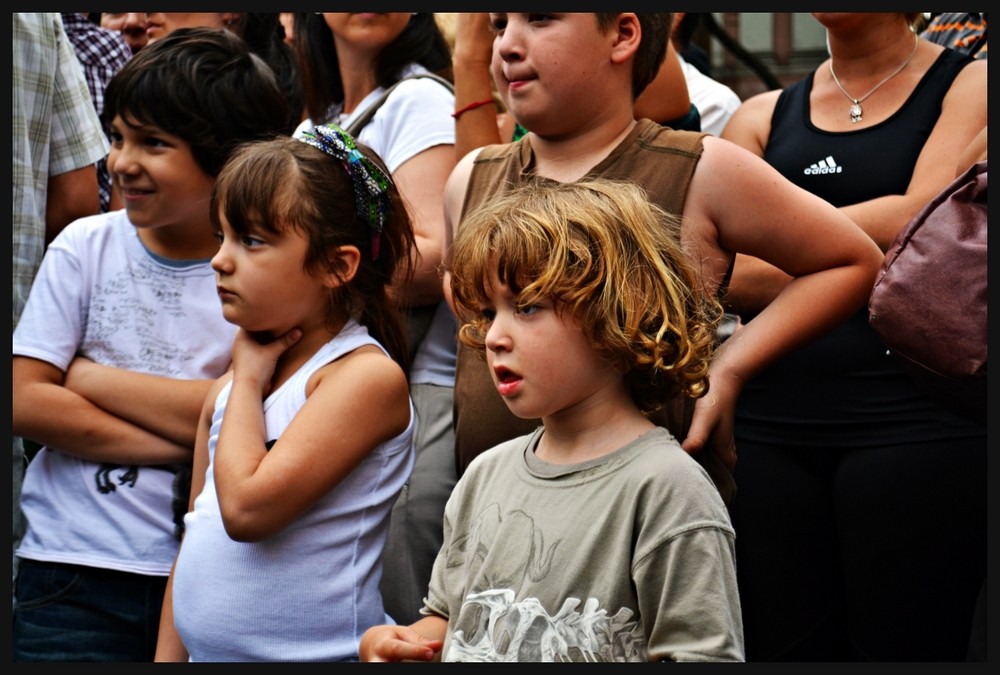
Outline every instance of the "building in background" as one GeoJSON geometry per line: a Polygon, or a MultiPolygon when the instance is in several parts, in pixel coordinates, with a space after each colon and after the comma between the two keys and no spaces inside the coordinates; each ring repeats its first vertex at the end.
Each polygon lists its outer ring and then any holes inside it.
{"type": "Polygon", "coordinates": [[[744,100],[755,94],[771,89],[783,87],[805,76],[827,57],[825,29],[808,13],[776,13],[744,12],[740,13],[704,13],[691,40],[707,52],[712,76],[730,87],[744,100]]]}

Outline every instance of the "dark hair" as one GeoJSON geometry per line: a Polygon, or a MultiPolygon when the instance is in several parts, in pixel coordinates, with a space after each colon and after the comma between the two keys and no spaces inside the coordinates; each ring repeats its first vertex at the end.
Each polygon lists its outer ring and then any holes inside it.
{"type": "MultiPolygon", "coordinates": [[[[294,46],[299,58],[306,112],[314,123],[323,123],[331,106],[343,101],[344,93],[333,35],[322,16],[312,13],[296,13],[294,20],[294,46]]],[[[420,12],[413,15],[402,32],[382,50],[375,64],[377,86],[388,87],[401,80],[403,68],[412,63],[420,64],[429,71],[451,80],[451,55],[447,42],[431,12],[420,12]]]]}
{"type": "MultiPolygon", "coordinates": [[[[632,84],[633,99],[637,98],[654,79],[666,57],[672,26],[673,13],[636,13],[641,29],[641,40],[634,57],[632,84]]],[[[620,13],[597,13],[598,26],[605,31],[613,26],[620,13]]]]}
{"type": "Polygon", "coordinates": [[[129,123],[150,124],[187,141],[198,165],[210,176],[217,176],[228,158],[238,145],[246,141],[268,138],[283,132],[288,120],[288,109],[272,70],[258,57],[252,54],[242,39],[228,31],[201,27],[178,29],[150,44],[134,55],[111,80],[105,93],[103,121],[106,128],[117,115],[129,123]]]}
{"type": "MultiPolygon", "coordinates": [[[[218,177],[213,187],[210,213],[213,227],[220,228],[220,211],[236,234],[246,234],[252,226],[276,233],[293,227],[308,237],[309,244],[304,265],[307,272],[318,275],[337,271],[329,254],[338,246],[353,245],[361,251],[361,261],[354,278],[331,291],[327,321],[331,324],[347,315],[355,317],[408,373],[409,353],[402,313],[389,294],[389,287],[398,282],[409,282],[413,272],[410,253],[416,246],[408,213],[390,176],[388,185],[389,207],[380,233],[378,255],[373,257],[372,232],[367,215],[363,217],[356,210],[354,184],[342,161],[302,141],[288,137],[279,137],[271,140],[246,144],[237,151],[218,177]]],[[[377,164],[388,177],[388,172],[378,154],[356,140],[355,145],[364,156],[377,164]]]]}
{"type": "Polygon", "coordinates": [[[685,13],[677,24],[676,29],[672,34],[679,48],[684,48],[690,45],[695,33],[701,22],[702,13],[685,13]]]}
{"type": "Polygon", "coordinates": [[[229,29],[241,37],[253,53],[261,57],[272,68],[289,110],[286,132],[290,135],[302,120],[304,109],[304,101],[301,78],[296,53],[284,39],[284,29],[279,19],[279,13],[265,13],[241,12],[239,18],[229,29]]]}

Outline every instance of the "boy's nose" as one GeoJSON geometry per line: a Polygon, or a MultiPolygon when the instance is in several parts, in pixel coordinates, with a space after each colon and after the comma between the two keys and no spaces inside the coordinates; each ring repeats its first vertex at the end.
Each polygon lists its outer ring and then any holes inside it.
{"type": "Polygon", "coordinates": [[[133,175],[139,173],[139,166],[131,149],[126,144],[119,148],[112,148],[107,159],[107,167],[110,172],[116,174],[129,174],[133,175]]]}
{"type": "Polygon", "coordinates": [[[523,51],[518,29],[511,21],[504,28],[503,33],[496,36],[494,48],[497,56],[504,61],[516,60],[522,57],[523,51]]]}
{"type": "Polygon", "coordinates": [[[511,346],[509,334],[505,328],[504,324],[498,315],[489,325],[484,338],[484,343],[486,348],[494,353],[509,350],[511,346]]]}

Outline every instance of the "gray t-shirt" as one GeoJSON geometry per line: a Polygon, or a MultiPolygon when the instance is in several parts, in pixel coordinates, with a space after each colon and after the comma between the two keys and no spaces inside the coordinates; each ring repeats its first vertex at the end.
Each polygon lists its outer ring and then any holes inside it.
{"type": "Polygon", "coordinates": [[[424,611],[450,619],[441,659],[447,661],[741,661],[744,657],[742,624],[734,561],[734,534],[726,507],[708,474],[664,428],[657,428],[607,456],[576,465],[552,465],[539,460],[534,453],[542,429],[502,444],[476,457],[457,485],[446,507],[443,545],[435,564],[424,611]]]}

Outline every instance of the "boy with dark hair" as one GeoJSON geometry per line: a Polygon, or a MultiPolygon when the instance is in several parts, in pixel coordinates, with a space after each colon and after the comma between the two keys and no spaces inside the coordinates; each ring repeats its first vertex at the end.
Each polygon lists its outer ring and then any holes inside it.
{"type": "Polygon", "coordinates": [[[178,547],[179,523],[175,519],[175,500],[182,516],[188,500],[181,477],[189,474],[199,410],[210,385],[228,368],[234,327],[223,319],[209,261],[219,247],[209,220],[209,200],[216,175],[238,143],[275,136],[285,125],[286,106],[269,68],[250,53],[240,39],[222,30],[180,30],[135,55],[108,84],[103,117],[112,143],[107,165],[126,208],[73,221],[49,246],[13,337],[13,431],[43,445],[27,469],[20,501],[28,523],[20,548],[13,631],[13,660],[148,661],[153,659],[164,587],[178,547]]]}
{"type": "MultiPolygon", "coordinates": [[[[642,30],[642,40],[635,52],[632,70],[632,84],[633,100],[637,98],[655,78],[666,57],[672,26],[673,13],[635,13],[642,30]]],[[[615,25],[620,13],[606,13],[596,13],[598,27],[602,31],[610,31],[615,25]]]]}
{"type": "MultiPolygon", "coordinates": [[[[492,13],[491,20],[495,33],[492,68],[499,92],[511,114],[530,132],[517,143],[489,146],[467,154],[452,173],[444,195],[450,236],[478,206],[518,185],[530,182],[572,182],[589,176],[628,180],[640,185],[654,204],[682,217],[681,242],[701,268],[706,292],[723,296],[737,251],[764,259],[794,278],[771,305],[721,346],[711,365],[711,393],[688,409],[683,396],[673,398],[651,414],[704,463],[727,499],[733,497],[730,470],[736,461],[732,430],[735,402],[744,382],[774,359],[827,331],[858,308],[867,298],[882,258],[878,248],[846,215],[784,179],[764,161],[732,143],[701,133],[676,131],[633,116],[634,101],[663,59],[672,15],[623,13],[610,15],[492,13]]],[[[457,361],[455,395],[456,452],[460,472],[482,451],[537,428],[538,419],[519,419],[507,410],[481,357],[460,344],[457,361]]],[[[451,283],[445,271],[446,294],[451,283]]]]}

